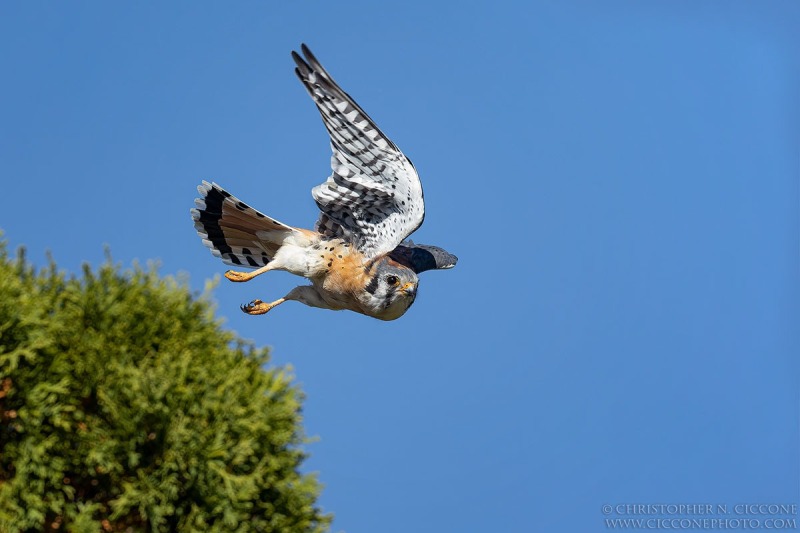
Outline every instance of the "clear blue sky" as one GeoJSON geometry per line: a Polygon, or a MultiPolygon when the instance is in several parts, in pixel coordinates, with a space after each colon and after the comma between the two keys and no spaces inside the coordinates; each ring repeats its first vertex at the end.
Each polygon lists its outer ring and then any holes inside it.
{"type": "Polygon", "coordinates": [[[351,313],[316,310],[292,302],[263,317],[244,316],[237,306],[254,298],[273,299],[303,280],[274,272],[242,285],[222,282],[214,293],[229,328],[272,349],[274,364],[291,364],[306,394],[305,429],[317,437],[306,465],[327,485],[320,504],[335,515],[334,532],[604,532],[602,505],[624,503],[800,503],[800,264],[798,163],[800,159],[800,2],[435,2],[412,0],[405,2],[175,2],[169,3],[7,2],[0,6],[0,225],[12,247],[24,244],[39,265],[49,249],[61,266],[75,273],[83,262],[100,263],[106,243],[119,262],[159,260],[163,274],[187,272],[195,289],[227,268],[202,246],[188,215],[200,179],[215,180],[263,212],[295,226],[311,227],[317,213],[309,191],[330,173],[327,136],[315,108],[293,73],[289,51],[306,41],[335,77],[415,163],[425,185],[427,217],[415,241],[443,246],[460,257],[457,269],[423,274],[418,300],[404,318],[387,324],[351,313]]]}

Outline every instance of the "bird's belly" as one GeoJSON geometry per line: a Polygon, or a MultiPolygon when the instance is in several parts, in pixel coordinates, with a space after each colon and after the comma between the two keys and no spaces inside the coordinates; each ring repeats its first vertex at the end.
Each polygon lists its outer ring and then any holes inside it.
{"type": "Polygon", "coordinates": [[[273,259],[280,266],[279,268],[299,276],[310,278],[318,275],[325,270],[325,261],[311,247],[305,246],[298,246],[291,243],[285,243],[278,251],[273,259]]]}
{"type": "Polygon", "coordinates": [[[323,262],[321,275],[314,279],[314,284],[323,299],[332,307],[339,309],[347,309],[367,315],[357,296],[363,292],[365,281],[365,276],[362,262],[359,256],[344,248],[337,246],[324,247],[324,253],[319,255],[323,262]]]}

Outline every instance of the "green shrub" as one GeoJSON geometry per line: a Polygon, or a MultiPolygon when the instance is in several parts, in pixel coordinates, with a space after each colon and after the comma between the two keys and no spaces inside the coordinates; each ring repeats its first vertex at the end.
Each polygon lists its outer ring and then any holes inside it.
{"type": "Polygon", "coordinates": [[[109,260],[95,271],[85,266],[81,277],[63,275],[53,263],[39,272],[26,261],[22,252],[12,259],[0,241],[0,531],[225,531],[314,532],[327,530],[331,519],[315,505],[321,488],[315,478],[297,471],[304,457],[300,415],[302,394],[285,369],[263,369],[269,354],[222,328],[207,297],[193,295],[184,283],[138,267],[124,272],[109,260]]]}

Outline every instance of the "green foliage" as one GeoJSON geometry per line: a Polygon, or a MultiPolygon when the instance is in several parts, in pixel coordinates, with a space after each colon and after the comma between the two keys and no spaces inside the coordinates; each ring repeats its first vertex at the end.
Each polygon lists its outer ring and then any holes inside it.
{"type": "Polygon", "coordinates": [[[206,296],[194,297],[184,284],[138,267],[124,273],[109,260],[95,271],[86,266],[81,277],[66,276],[53,263],[39,272],[27,263],[22,252],[12,259],[0,241],[0,531],[50,530],[75,531],[222,531],[315,532],[328,530],[330,519],[314,505],[321,488],[314,477],[297,472],[303,459],[300,409],[303,396],[284,369],[263,369],[269,355],[221,327],[206,296]]]}

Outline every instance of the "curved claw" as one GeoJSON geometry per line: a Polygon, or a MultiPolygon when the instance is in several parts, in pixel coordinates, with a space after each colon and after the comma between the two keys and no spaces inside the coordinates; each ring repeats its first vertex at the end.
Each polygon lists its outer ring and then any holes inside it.
{"type": "Polygon", "coordinates": [[[276,306],[284,301],[284,299],[281,299],[275,302],[269,303],[265,303],[258,299],[256,299],[245,305],[241,305],[240,309],[244,312],[251,315],[260,315],[266,313],[276,306]]]}
{"type": "Polygon", "coordinates": [[[251,315],[255,315],[262,314],[266,313],[269,309],[263,310],[259,310],[257,307],[253,306],[245,305],[241,305],[240,308],[244,313],[251,315]]]}
{"type": "Polygon", "coordinates": [[[255,299],[246,304],[240,305],[240,309],[244,312],[249,314],[253,314],[263,302],[259,299],[255,299]]]}

